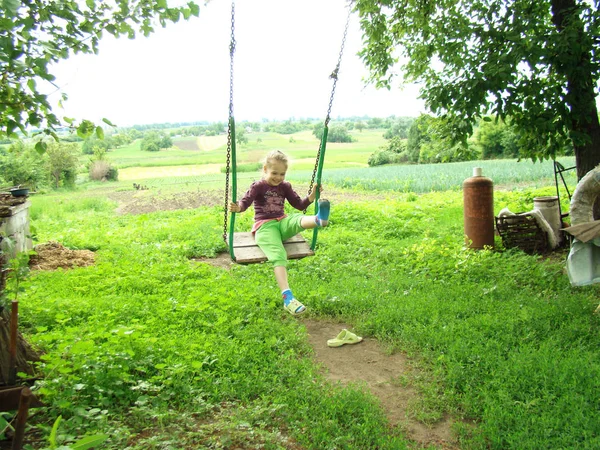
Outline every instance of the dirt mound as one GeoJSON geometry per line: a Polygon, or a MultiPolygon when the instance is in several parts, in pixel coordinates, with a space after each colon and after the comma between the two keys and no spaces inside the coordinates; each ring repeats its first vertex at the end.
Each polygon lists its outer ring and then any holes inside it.
{"type": "Polygon", "coordinates": [[[31,256],[29,265],[32,270],[55,270],[59,268],[70,269],[70,268],[88,266],[95,264],[95,253],[89,250],[72,250],[65,247],[57,242],[51,241],[44,244],[38,244],[34,249],[36,254],[31,256]]]}

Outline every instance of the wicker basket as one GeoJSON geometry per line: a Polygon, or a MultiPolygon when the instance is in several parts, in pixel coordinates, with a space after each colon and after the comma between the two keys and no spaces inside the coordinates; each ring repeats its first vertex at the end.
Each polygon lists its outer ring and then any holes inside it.
{"type": "Polygon", "coordinates": [[[504,216],[495,218],[497,230],[502,239],[503,244],[505,248],[518,248],[529,254],[544,253],[550,251],[550,249],[547,235],[538,224],[534,216],[526,213],[516,213],[519,215],[504,216]]]}

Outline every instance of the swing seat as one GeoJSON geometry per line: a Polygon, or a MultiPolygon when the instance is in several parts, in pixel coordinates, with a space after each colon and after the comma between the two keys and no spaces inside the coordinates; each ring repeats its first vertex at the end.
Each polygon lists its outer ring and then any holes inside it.
{"type": "MultiPolygon", "coordinates": [[[[267,258],[255,241],[253,233],[249,232],[234,232],[233,246],[235,258],[235,262],[241,264],[248,264],[266,262],[267,258]]],[[[310,248],[308,243],[301,234],[298,234],[283,242],[287,255],[288,259],[299,259],[316,254],[310,248]]],[[[228,237],[226,242],[229,242],[228,237]]]]}

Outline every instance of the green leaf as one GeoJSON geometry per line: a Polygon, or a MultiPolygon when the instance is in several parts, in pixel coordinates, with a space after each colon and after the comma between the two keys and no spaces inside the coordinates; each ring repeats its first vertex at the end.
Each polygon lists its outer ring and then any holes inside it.
{"type": "Polygon", "coordinates": [[[17,0],[2,0],[1,3],[2,4],[2,8],[6,12],[6,16],[11,17],[15,17],[17,14],[18,10],[21,5],[21,1],[17,0]]]}
{"type": "Polygon", "coordinates": [[[96,136],[100,139],[104,139],[104,131],[101,126],[97,126],[95,130],[96,134],[96,136]]]}
{"type": "Polygon", "coordinates": [[[94,128],[95,126],[91,121],[87,120],[83,120],[81,124],[77,127],[77,133],[79,137],[84,138],[84,139],[88,137],[94,132],[94,128]]]}
{"type": "Polygon", "coordinates": [[[31,91],[35,93],[36,91],[36,85],[35,80],[31,78],[27,81],[27,85],[31,91]]]}
{"type": "Polygon", "coordinates": [[[95,5],[95,1],[93,0],[86,0],[86,6],[87,4],[88,8],[93,9],[95,5]]]}
{"type": "Polygon", "coordinates": [[[46,143],[42,141],[38,141],[35,145],[35,149],[39,154],[43,154],[45,153],[47,148],[47,144],[46,143]]]}
{"type": "Polygon", "coordinates": [[[109,119],[105,118],[103,118],[102,121],[110,126],[115,127],[117,126],[113,124],[109,119]]]}
{"type": "Polygon", "coordinates": [[[49,436],[49,441],[51,448],[55,448],[57,444],[56,442],[56,438],[59,425],[62,419],[62,416],[58,416],[55,422],[54,423],[49,436]]]}
{"type": "Polygon", "coordinates": [[[197,18],[199,15],[200,9],[199,5],[196,4],[192,2],[189,2],[188,5],[191,11],[192,15],[196,16],[197,18]]]}
{"type": "Polygon", "coordinates": [[[97,446],[103,442],[108,439],[108,435],[102,434],[98,434],[100,435],[87,436],[74,443],[70,447],[74,450],[84,450],[92,448],[97,446]]]}

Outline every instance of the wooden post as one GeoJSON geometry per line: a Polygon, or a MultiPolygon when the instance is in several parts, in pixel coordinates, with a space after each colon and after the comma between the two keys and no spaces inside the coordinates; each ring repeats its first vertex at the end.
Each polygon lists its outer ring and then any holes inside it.
{"type": "Polygon", "coordinates": [[[9,369],[8,384],[13,386],[16,382],[17,353],[18,317],[18,301],[13,299],[11,307],[11,324],[10,333],[9,354],[10,358],[9,363],[9,369]]]}
{"type": "Polygon", "coordinates": [[[16,419],[15,430],[14,436],[12,444],[12,450],[21,450],[24,438],[25,428],[29,410],[30,402],[32,395],[31,391],[28,387],[24,387],[21,392],[19,407],[16,419]]]}

